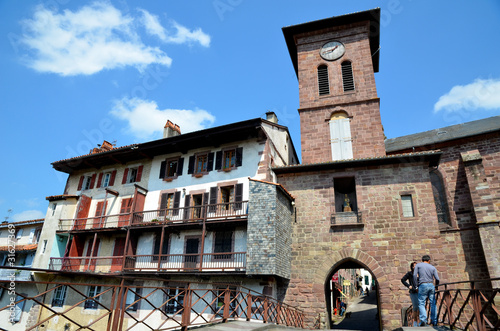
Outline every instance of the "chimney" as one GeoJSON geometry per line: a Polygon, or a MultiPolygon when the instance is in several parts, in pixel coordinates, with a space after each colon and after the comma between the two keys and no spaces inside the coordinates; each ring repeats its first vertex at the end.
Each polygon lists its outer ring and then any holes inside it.
{"type": "Polygon", "coordinates": [[[167,120],[167,122],[164,127],[163,138],[167,138],[179,135],[181,134],[180,127],[176,124],[173,123],[169,120],[167,120]]]}
{"type": "Polygon", "coordinates": [[[105,140],[104,140],[102,144],[98,144],[98,147],[94,148],[90,151],[90,154],[94,154],[103,152],[108,151],[114,149],[113,144],[105,140]]]}
{"type": "Polygon", "coordinates": [[[278,123],[278,119],[275,113],[271,111],[267,112],[266,113],[266,120],[267,120],[276,124],[278,123]]]}

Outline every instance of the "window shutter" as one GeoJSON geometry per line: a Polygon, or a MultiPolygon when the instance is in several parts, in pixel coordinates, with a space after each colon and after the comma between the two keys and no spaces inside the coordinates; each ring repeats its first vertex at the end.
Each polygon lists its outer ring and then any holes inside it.
{"type": "Polygon", "coordinates": [[[137,171],[136,182],[140,182],[141,180],[143,168],[143,165],[139,166],[137,171]]]}
{"type": "Polygon", "coordinates": [[[355,90],[353,75],[352,66],[350,61],[344,61],[341,65],[342,78],[343,82],[343,88],[344,92],[348,91],[352,91],[355,90]]]}
{"type": "MultiPolygon", "coordinates": [[[[240,202],[242,201],[243,191],[243,183],[240,183],[235,185],[235,202],[240,202]]],[[[241,210],[242,204],[240,203],[235,203],[235,207],[234,205],[235,210],[241,210]]]]}
{"type": "Polygon", "coordinates": [[[342,157],[340,145],[341,139],[340,141],[341,136],[340,121],[338,120],[333,120],[329,122],[330,128],[330,140],[331,146],[332,160],[334,161],[343,159],[342,158],[342,157]]]}
{"type": "Polygon", "coordinates": [[[173,215],[176,216],[179,214],[179,208],[178,210],[180,203],[180,196],[181,192],[179,191],[178,191],[174,193],[174,200],[173,209],[174,207],[173,215]]]}
{"type": "Polygon", "coordinates": [[[236,148],[236,167],[242,166],[243,147],[238,147],[240,148],[236,148]]]}
{"type": "Polygon", "coordinates": [[[165,178],[166,166],[166,161],[162,161],[161,163],[159,177],[161,179],[165,178]]]}
{"type": "Polygon", "coordinates": [[[161,197],[160,206],[159,216],[165,216],[166,212],[165,210],[167,206],[168,198],[168,193],[164,193],[160,195],[162,196],[161,197]]]}
{"type": "Polygon", "coordinates": [[[195,156],[190,156],[189,159],[188,170],[188,174],[193,174],[194,170],[195,156]]]}
{"type": "Polygon", "coordinates": [[[215,165],[215,169],[213,170],[220,170],[222,167],[222,158],[223,152],[221,151],[217,151],[216,154],[215,165]]]}
{"type": "Polygon", "coordinates": [[[115,170],[114,170],[111,175],[110,179],[109,186],[113,186],[114,184],[115,179],[117,171],[115,170]]]}
{"type": "Polygon", "coordinates": [[[184,219],[188,219],[190,214],[190,207],[189,209],[190,201],[190,195],[186,195],[185,197],[184,208],[184,219]]]}
{"type": "Polygon", "coordinates": [[[97,183],[96,188],[100,188],[101,186],[102,181],[103,173],[99,173],[99,175],[97,183]]]}
{"type": "Polygon", "coordinates": [[[329,85],[328,71],[328,67],[326,65],[322,65],[317,68],[318,79],[318,85],[319,95],[326,95],[330,94],[329,85]]]}
{"type": "Polygon", "coordinates": [[[209,208],[209,212],[216,212],[217,208],[215,205],[217,204],[217,199],[218,187],[216,186],[210,188],[210,193],[209,204],[211,205],[209,208]]]}
{"type": "Polygon", "coordinates": [[[212,152],[208,154],[207,171],[208,172],[209,172],[213,170],[214,160],[214,153],[212,152]]]}
{"type": "MultiPolygon", "coordinates": [[[[209,194],[210,193],[206,192],[204,193],[203,194],[203,200],[202,204],[205,205],[207,205],[209,202],[209,194]]],[[[203,207],[202,210],[202,217],[205,217],[206,209],[206,207],[203,207]]]]}
{"type": "Polygon", "coordinates": [[[90,187],[90,189],[93,189],[94,187],[95,182],[96,178],[96,174],[93,174],[91,178],[90,187]]]}
{"type": "Polygon", "coordinates": [[[177,171],[177,176],[181,176],[183,171],[184,158],[179,158],[178,162],[177,171]]]}
{"type": "Polygon", "coordinates": [[[352,140],[350,128],[350,119],[347,118],[338,120],[340,128],[340,138],[341,146],[340,144],[341,149],[342,159],[352,159],[353,157],[352,146],[352,140]]]}
{"type": "Polygon", "coordinates": [[[80,191],[82,189],[83,183],[85,176],[81,176],[79,182],[78,186],[77,191],[80,191]]]}
{"type": "Polygon", "coordinates": [[[124,172],[123,178],[122,180],[122,184],[126,184],[128,174],[129,168],[126,168],[124,172]]]}

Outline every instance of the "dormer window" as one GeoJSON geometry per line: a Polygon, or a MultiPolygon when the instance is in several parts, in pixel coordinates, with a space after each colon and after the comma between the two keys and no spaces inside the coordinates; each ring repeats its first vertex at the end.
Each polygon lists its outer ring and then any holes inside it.
{"type": "Polygon", "coordinates": [[[318,76],[318,83],[319,95],[321,96],[330,94],[329,85],[328,71],[328,67],[325,65],[320,65],[317,70],[318,76]]]}

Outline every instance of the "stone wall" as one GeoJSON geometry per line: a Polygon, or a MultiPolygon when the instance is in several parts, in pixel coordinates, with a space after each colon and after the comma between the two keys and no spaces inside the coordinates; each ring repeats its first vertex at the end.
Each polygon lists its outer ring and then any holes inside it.
{"type": "Polygon", "coordinates": [[[291,231],[291,222],[293,214],[291,210],[289,198],[285,197],[281,189],[275,184],[251,180],[249,182],[250,193],[249,200],[249,212],[247,232],[247,275],[275,275],[286,279],[290,279],[291,231]]]}
{"type": "Polygon", "coordinates": [[[292,251],[292,274],[285,301],[304,310],[308,316],[308,325],[311,326],[319,315],[326,312],[325,285],[336,268],[341,267],[345,261],[354,261],[370,271],[378,283],[378,297],[383,329],[390,330],[401,326],[401,308],[410,304],[409,295],[399,280],[408,270],[409,261],[420,261],[422,255],[427,254],[431,255],[433,264],[437,267],[442,282],[468,279],[466,272],[468,263],[464,249],[468,248],[462,244],[465,239],[475,244],[474,232],[440,232],[429,174],[428,164],[410,164],[388,165],[377,167],[355,168],[279,175],[279,181],[296,199],[297,222],[293,224],[292,251]],[[334,228],[330,226],[331,215],[334,210],[334,197],[333,178],[351,176],[355,177],[358,208],[362,213],[363,227],[334,228]],[[403,217],[401,210],[401,194],[411,194],[414,202],[415,217],[403,217]]]}

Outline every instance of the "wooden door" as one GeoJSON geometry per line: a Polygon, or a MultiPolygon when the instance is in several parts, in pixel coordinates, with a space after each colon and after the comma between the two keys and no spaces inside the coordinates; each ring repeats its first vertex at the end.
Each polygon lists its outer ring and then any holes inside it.
{"type": "Polygon", "coordinates": [[[93,228],[100,228],[104,227],[105,221],[105,217],[107,206],[107,201],[100,201],[99,203],[98,201],[96,208],[95,217],[93,221],[93,228]]]}
{"type": "Polygon", "coordinates": [[[113,253],[113,257],[111,267],[110,272],[114,272],[122,270],[123,258],[125,247],[125,237],[119,237],[115,239],[115,244],[113,253]]]}
{"type": "Polygon", "coordinates": [[[192,237],[190,238],[186,238],[185,246],[184,267],[184,268],[189,269],[194,269],[198,268],[200,244],[200,237],[192,237]]]}
{"type": "Polygon", "coordinates": [[[87,249],[86,256],[91,258],[85,259],[84,271],[95,271],[97,261],[98,260],[93,257],[97,257],[99,247],[100,243],[100,239],[98,237],[96,240],[94,248],[93,246],[93,242],[94,242],[93,238],[89,239],[87,249]],[[93,248],[93,253],[92,250],[92,246],[93,248]]]}

